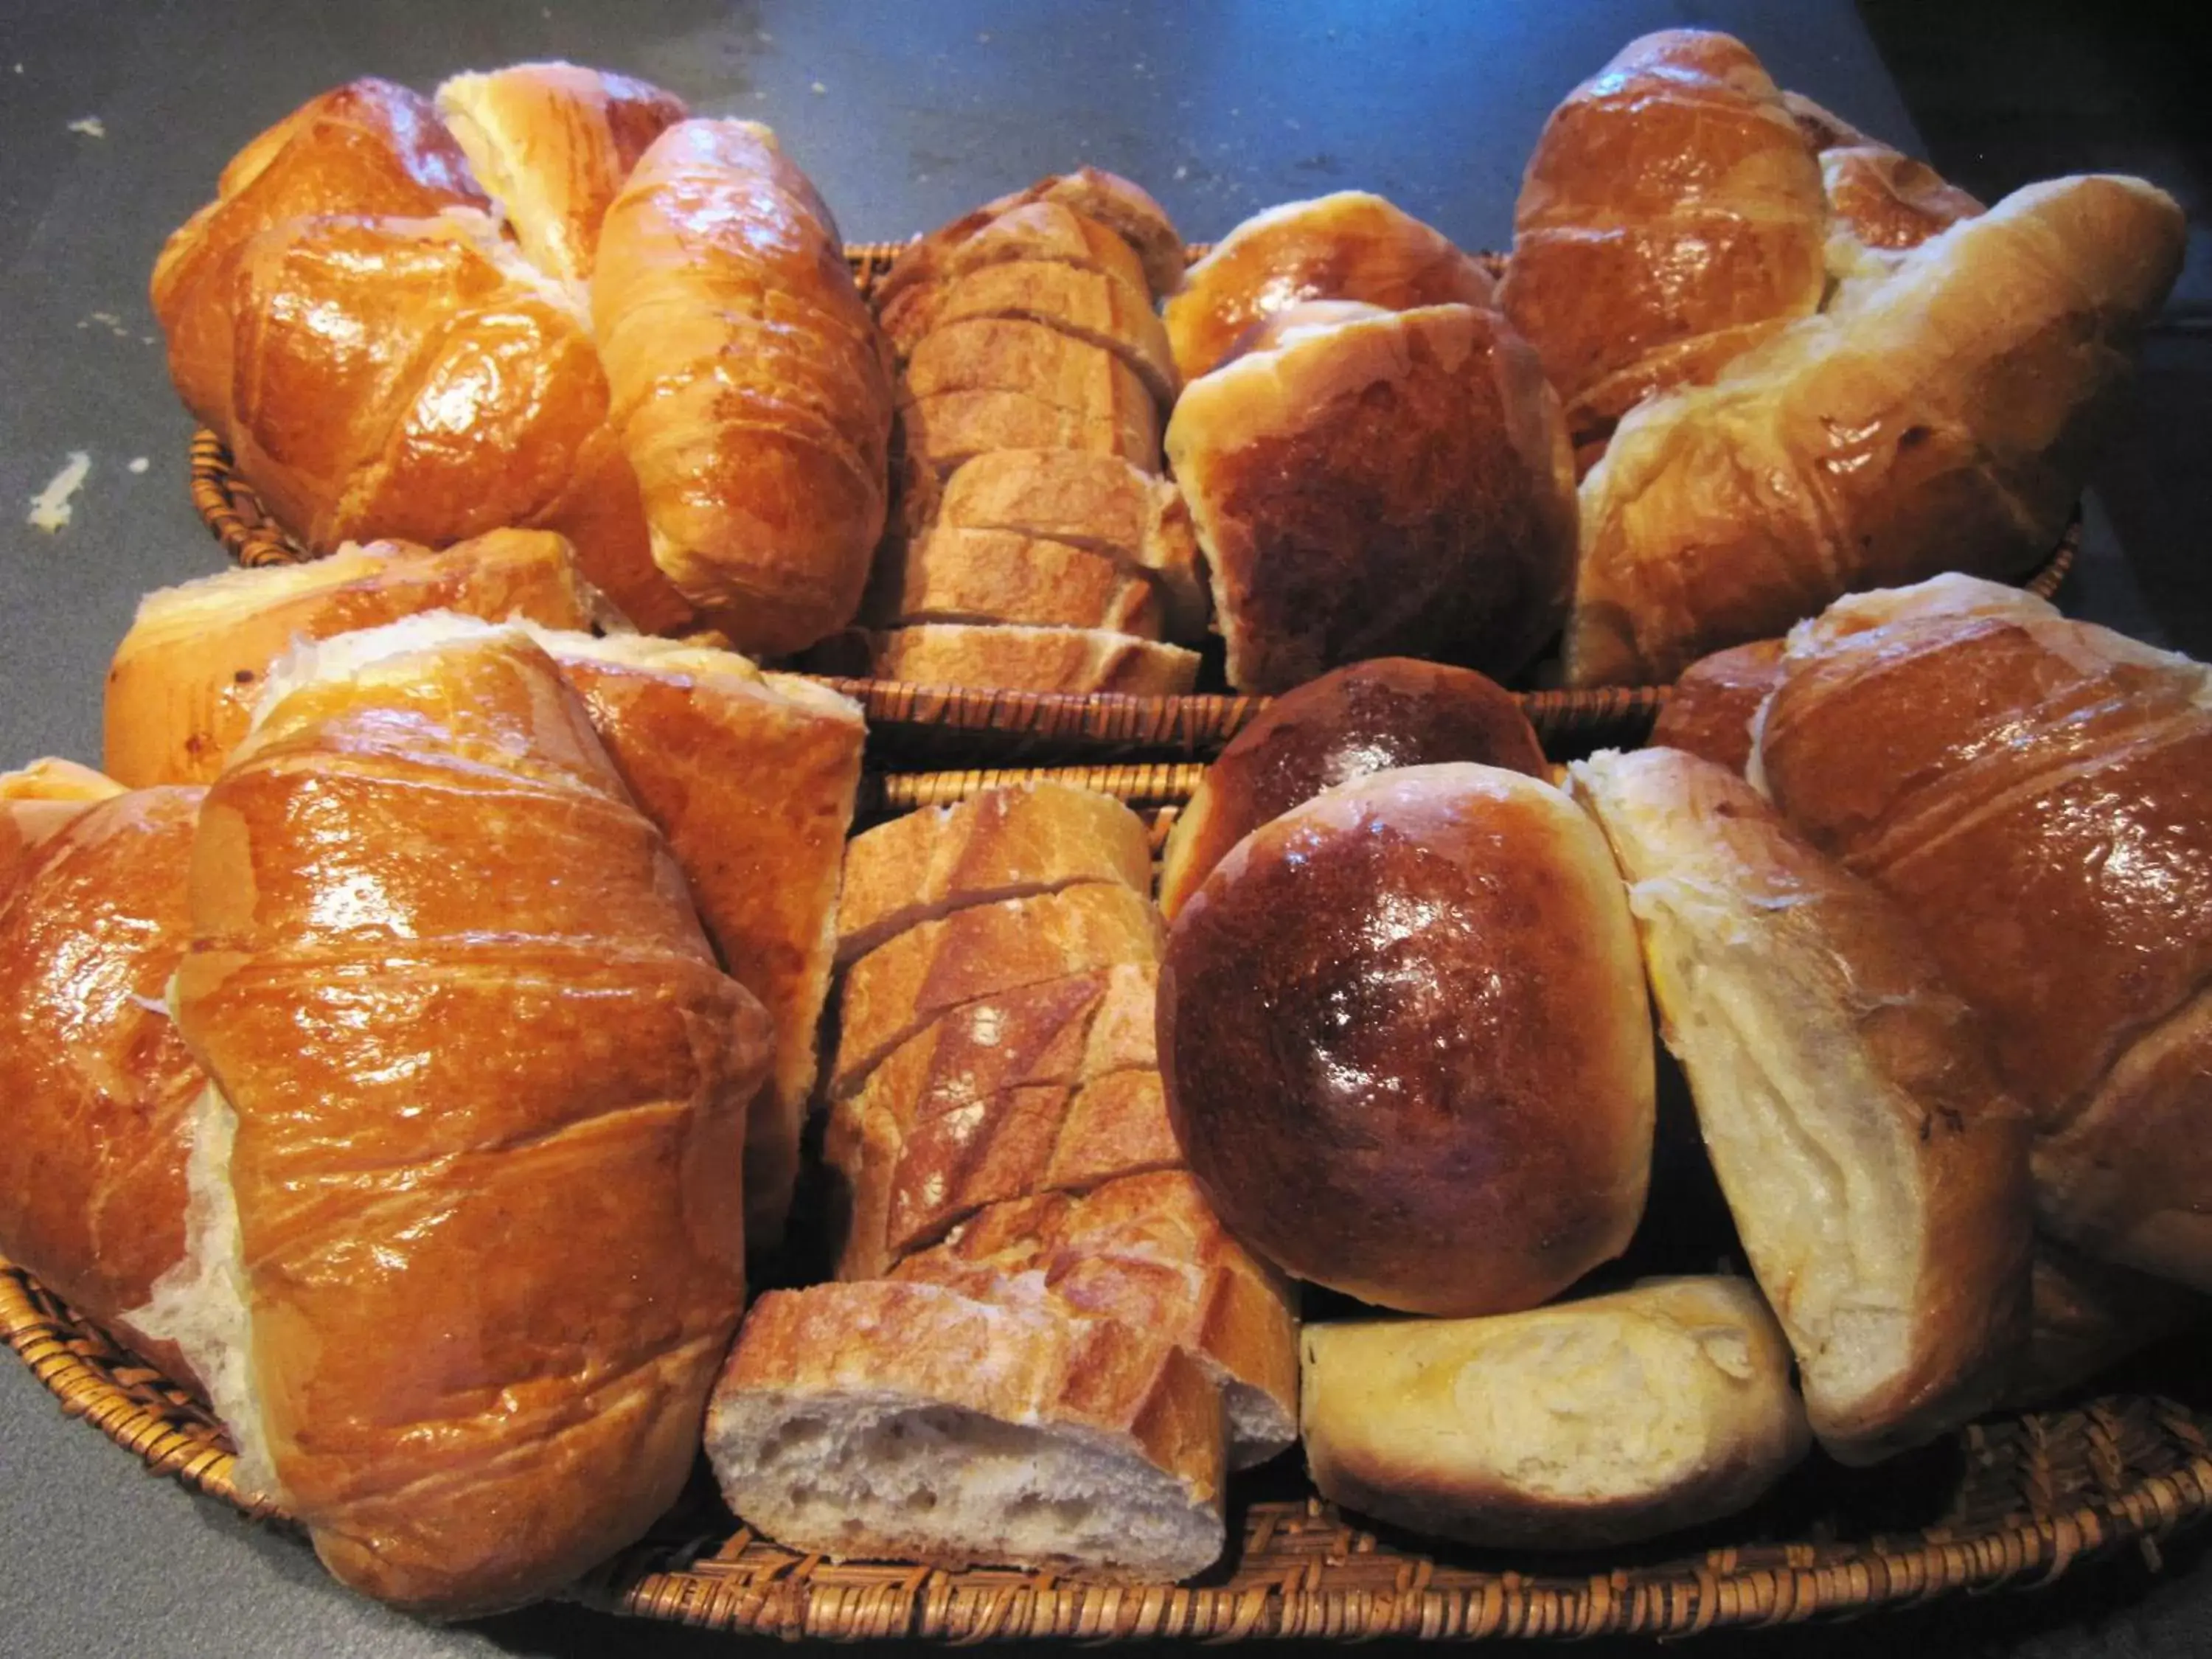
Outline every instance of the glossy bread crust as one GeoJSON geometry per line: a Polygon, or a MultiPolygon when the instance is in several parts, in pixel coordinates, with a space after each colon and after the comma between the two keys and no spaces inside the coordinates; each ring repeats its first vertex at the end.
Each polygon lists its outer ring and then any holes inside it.
{"type": "Polygon", "coordinates": [[[1652,728],[1650,745],[1681,750],[1710,760],[1740,775],[1744,773],[1753,751],[1753,723],[1765,701],[1781,678],[1784,641],[1777,637],[1729,648],[1697,660],[1676,680],[1652,728]]]}

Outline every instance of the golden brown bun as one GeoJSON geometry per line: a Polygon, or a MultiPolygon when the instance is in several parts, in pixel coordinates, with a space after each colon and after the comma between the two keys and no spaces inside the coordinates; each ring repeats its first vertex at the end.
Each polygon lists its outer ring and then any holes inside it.
{"type": "Polygon", "coordinates": [[[1140,896],[1151,890],[1151,857],[1147,829],[1137,813],[1111,797],[1050,781],[1018,787],[990,789],[953,804],[907,813],[854,837],[847,850],[836,915],[837,960],[843,963],[871,951],[898,933],[975,904],[1030,896],[1091,881],[1117,882],[1140,896]]]}
{"type": "Polygon", "coordinates": [[[0,1098],[9,1103],[6,1132],[0,1134],[0,1249],[83,1314],[115,1331],[170,1376],[193,1386],[200,1378],[174,1345],[137,1332],[129,1316],[149,1303],[155,1280],[184,1256],[189,1110],[207,1082],[161,1002],[189,939],[185,874],[202,790],[167,787],[114,795],[89,805],[35,852],[10,896],[0,901],[0,1098]]]}
{"type": "Polygon", "coordinates": [[[1483,265],[1437,232],[1376,195],[1351,191],[1273,207],[1240,223],[1187,272],[1184,287],[1165,302],[1164,315],[1177,368],[1187,382],[1217,368],[1249,330],[1284,308],[1316,299],[1362,301],[1395,311],[1440,304],[1493,305],[1493,283],[1483,265]]]}
{"type": "Polygon", "coordinates": [[[1917,921],[1949,980],[1989,1019],[2000,1067],[2037,1118],[2037,1195],[2045,1227],[2088,1253],[2212,1289],[2212,1152],[2200,1127],[2212,1105],[2212,672],[2014,595],[2001,611],[1943,611],[1866,595],[1795,634],[1765,720],[1759,757],[1766,789],[1809,838],[1890,892],[1917,921]]]}
{"type": "Polygon", "coordinates": [[[773,1072],[751,1103],[744,1145],[744,1206],[749,1243],[761,1249],[782,1237],[799,1167],[799,1144],[817,1068],[817,1030],[830,986],[841,866],[860,774],[865,723],[856,705],[796,676],[763,674],[737,654],[630,635],[606,638],[544,634],[538,637],[588,708],[593,726],[639,809],[665,834],[725,971],[761,1002],[775,1039],[773,1072]]]}
{"type": "Polygon", "coordinates": [[[2143,1347],[2202,1321],[2207,1310],[2203,1296],[2171,1282],[2093,1259],[2044,1236],[2035,1241],[2032,1274],[2033,1323],[2025,1364],[2003,1406],[2025,1410],[2048,1405],[2143,1347]]]}
{"type": "Polygon", "coordinates": [[[982,1301],[1039,1304],[1090,1317],[1106,1317],[1165,1336],[1184,1346],[1221,1389],[1230,1425],[1229,1467],[1253,1467],[1286,1449],[1297,1436],[1297,1320],[1292,1288],[1228,1236],[1186,1172],[1165,1171],[1118,1178],[1085,1195],[1056,1194],[991,1206],[963,1222],[942,1244],[901,1261],[892,1275],[900,1281],[942,1285],[982,1301]]]}
{"type": "Polygon", "coordinates": [[[500,203],[525,254],[550,275],[582,283],[592,276],[601,220],[638,160],[663,131],[689,114],[681,99],[643,81],[598,70],[556,62],[520,64],[492,72],[452,76],[436,88],[435,105],[485,192],[500,203]]]}
{"type": "Polygon", "coordinates": [[[1493,1318],[1308,1325],[1304,1336],[1302,1431],[1312,1478],[1323,1496],[1366,1515],[1483,1547],[1577,1548],[1622,1544],[1729,1515],[1752,1503],[1802,1457],[1809,1443],[1803,1409],[1790,1385],[1790,1352],[1755,1288],[1738,1279],[1654,1279],[1623,1292],[1493,1318]]]}
{"type": "Polygon", "coordinates": [[[2033,185],[1932,240],[1845,283],[1832,306],[1734,362],[1716,384],[1657,398],[1634,411],[1582,488],[1582,558],[1566,641],[1566,673],[1574,685],[1667,681],[1708,652],[1779,633],[1850,590],[1901,586],[1950,568],[1996,577],[2027,570],[2056,544],[2126,384],[2136,337],[2179,270],[2184,221],[2172,200],[2140,180],[2090,175],[2033,185]]]}
{"type": "Polygon", "coordinates": [[[1194,651],[1103,629],[1014,625],[926,623],[889,630],[869,636],[870,660],[877,678],[929,685],[969,686],[1078,693],[1109,692],[1140,696],[1173,696],[1189,692],[1196,681],[1200,659],[1194,651]]]}
{"type": "Polygon", "coordinates": [[[992,264],[932,283],[913,284],[879,301],[878,313],[886,336],[902,360],[909,360],[929,334],[960,322],[992,319],[1032,322],[1110,353],[1129,368],[1164,406],[1172,402],[1180,386],[1164,329],[1144,294],[1111,275],[1044,259],[1020,259],[992,264]]]}
{"type": "Polygon", "coordinates": [[[1702,1135],[1753,1269],[1797,1355],[1813,1431],[1839,1462],[1865,1463],[1958,1426],[2002,1397],[2027,1329],[2031,1216],[2025,1115],[1998,1080],[1979,1022],[1945,983],[1903,910],[1804,842],[1747,783],[1714,763],[1666,748],[1601,753],[1571,768],[1571,788],[1601,825],[1627,883],[1664,1038],[1687,1075],[1702,1135]]]}
{"type": "Polygon", "coordinates": [[[1826,211],[1820,168],[1765,71],[1742,43],[1719,33],[1672,29],[1635,40],[1553,112],[1528,164],[1516,211],[1515,247],[1499,295],[1508,318],[1536,349],[1561,398],[1574,443],[1601,442],[1628,408],[1656,391],[1708,380],[1731,359],[1792,320],[1813,313],[1823,298],[1826,211]]]}
{"type": "Polygon", "coordinates": [[[1158,1043],[1173,1122],[1192,1170],[1231,1231],[1285,1270],[1385,1306],[1447,1315],[1512,1310],[1543,1301],[1624,1248],[1643,1208],[1655,1121],[1652,1040],[1634,931],[1611,856],[1589,820],[1548,785],[1492,767],[1455,763],[1385,772],[1328,790],[1244,838],[1176,918],[1161,976],[1158,1043]]]}
{"type": "Polygon", "coordinates": [[[1533,728],[1511,695],[1474,672],[1404,659],[1379,659],[1334,671],[1278,698],[1224,746],[1173,826],[1164,854],[1158,902],[1170,921],[1218,862],[1245,835],[1327,788],[1391,768],[1458,761],[1480,763],[1545,779],[1548,767],[1533,728]]]}
{"type": "Polygon", "coordinates": [[[235,1231],[193,1234],[206,1267],[236,1277],[251,1393],[216,1390],[216,1406],[342,1582],[421,1614],[465,1617],[544,1595],[637,1536],[674,1499],[693,1463],[706,1395],[743,1304],[740,1164],[745,1103],[767,1074],[770,1030],[757,1002],[716,969],[667,847],[632,805],[556,666],[519,631],[409,649],[412,622],[307,649],[279,670],[279,694],[204,802],[191,872],[191,943],[173,991],[179,1026],[223,1094],[215,1122],[235,1121],[228,1162],[205,1173],[234,1198],[235,1231]]]}
{"type": "Polygon", "coordinates": [[[1558,404],[1532,353],[1495,312],[1443,305],[1291,331],[1274,349],[1247,354],[1187,387],[1170,422],[1166,450],[1208,560],[1230,684],[1244,691],[1279,692],[1347,661],[1389,653],[1448,659],[1503,678],[1523,667],[1558,627],[1571,582],[1575,514],[1571,464],[1558,404]]]}
{"type": "Polygon", "coordinates": [[[250,142],[222,171],[216,199],[198,210],[169,238],[156,262],[151,280],[151,305],[167,335],[171,375],[186,407],[204,423],[224,431],[232,398],[235,260],[238,251],[256,234],[294,219],[331,215],[386,214],[419,218],[451,207],[487,207],[462,151],[427,98],[386,81],[362,79],[320,94],[250,142]]]}
{"type": "Polygon", "coordinates": [[[1153,1583],[1185,1578],[1211,1565],[1223,1547],[1224,1426],[1218,1394],[1196,1361],[1170,1339],[1108,1319],[1077,1319],[1052,1308],[982,1303],[934,1284],[838,1283],[764,1294],[754,1305],[713,1396],[706,1450],[732,1511],[781,1544],[833,1559],[887,1559],[953,1568],[980,1563],[1018,1565],[1080,1577],[1153,1583]]]}
{"type": "Polygon", "coordinates": [[[1912,247],[1959,221],[1985,210],[1979,200],[1942,179],[1931,167],[1862,132],[1809,99],[1790,91],[1783,93],[1783,104],[1820,158],[1830,210],[1844,228],[1868,246],[1894,249],[1912,247]]]}
{"type": "Polygon", "coordinates": [[[880,340],[845,261],[835,219],[767,128],[743,121],[688,120],[669,129],[647,150],[605,217],[592,289],[592,315],[613,398],[611,419],[641,484],[654,560],[677,587],[707,609],[738,649],[770,656],[799,650],[851,620],[885,512],[891,390],[880,340]]]}
{"type": "Polygon", "coordinates": [[[0,776],[0,903],[3,903],[39,847],[66,828],[92,805],[123,793],[124,787],[110,776],[65,759],[47,756],[0,776]]]}
{"type": "Polygon", "coordinates": [[[565,540],[549,532],[500,530],[441,551],[390,541],[349,547],[307,563],[232,571],[145,595],[107,672],[104,708],[105,764],[128,787],[213,781],[246,729],[271,665],[297,641],[325,639],[431,611],[453,611],[495,622],[517,615],[553,629],[586,629],[602,607],[581,579],[565,540]]]}
{"type": "Polygon", "coordinates": [[[1782,639],[1769,639],[1715,653],[1693,663],[1674,684],[1653,726],[1650,746],[1678,750],[1711,761],[1740,775],[1745,772],[1753,751],[1752,726],[1760,707],[1781,678],[1782,639]]]}

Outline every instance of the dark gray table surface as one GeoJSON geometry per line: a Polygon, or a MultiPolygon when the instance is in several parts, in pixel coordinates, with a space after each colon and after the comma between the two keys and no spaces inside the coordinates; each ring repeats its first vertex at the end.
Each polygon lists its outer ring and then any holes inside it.
{"type": "MultiPolygon", "coordinates": [[[[1657,26],[1711,23],[1749,39],[1778,77],[1905,146],[1917,140],[1905,107],[1851,8],[1835,0],[1613,0],[1608,3],[1194,3],[805,5],[767,0],[606,4],[365,0],[332,7],[207,0],[130,4],[0,3],[0,764],[50,752],[97,762],[101,675],[141,592],[219,568],[184,489],[189,421],[172,396],[144,281],[164,235],[210,194],[217,169],[246,139],[324,87],[371,72],[428,88],[454,70],[557,56],[640,73],[683,93],[700,112],[766,119],[816,180],[854,240],[904,237],[1039,174],[1088,161],[1126,173],[1152,190],[1193,240],[1213,238],[1265,205],[1355,185],[1382,191],[1468,246],[1504,247],[1522,164],[1549,107],[1631,35],[1657,26]],[[70,525],[50,534],[26,522],[29,500],[77,449],[93,459],[70,525]]],[[[740,1644],[549,1607],[466,1629],[418,1626],[336,1589],[305,1548],[152,1478],[90,1428],[65,1419],[22,1367],[0,1358],[0,1656],[728,1652],[740,1644]]],[[[2212,1574],[2184,1547],[2158,1577],[2124,1565],[2042,1598],[1749,1643],[1759,1652],[1990,1650],[2054,1655],[2212,1652],[2212,1574]]],[[[2093,513],[2089,553],[2069,605],[2148,637],[2160,637],[2100,516],[2093,513]]]]}

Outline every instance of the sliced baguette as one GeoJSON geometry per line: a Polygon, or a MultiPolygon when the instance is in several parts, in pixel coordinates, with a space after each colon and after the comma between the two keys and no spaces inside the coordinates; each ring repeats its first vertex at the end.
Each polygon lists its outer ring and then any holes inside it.
{"type": "Polygon", "coordinates": [[[979,454],[1007,448],[1064,449],[1123,460],[1153,472],[1160,466],[1161,428],[1157,410],[1146,399],[1131,400],[1109,383],[1100,387],[1097,401],[1079,408],[1062,407],[1023,392],[1008,390],[948,391],[902,399],[897,409],[903,471],[945,476],[979,454]]]}
{"type": "Polygon", "coordinates": [[[1797,1356],[1814,1431],[1838,1462],[1867,1463],[1961,1424],[2000,1398],[2027,1334],[2031,1210],[2025,1115],[2001,1086],[1975,1017],[1946,986],[1905,916],[1877,891],[1802,842],[1751,787],[1717,763],[1664,749],[1596,756],[1570,769],[1571,790],[1600,823],[1626,876],[1664,1039],[1686,1073],[1704,1139],[1753,1268],[1797,1356]]]}
{"type": "Polygon", "coordinates": [[[1168,599],[1162,583],[1104,554],[1066,543],[1002,532],[953,530],[939,527],[879,555],[861,612],[864,620],[878,627],[945,623],[1012,624],[1099,629],[1157,641],[1168,631],[1168,599]]]}
{"type": "Polygon", "coordinates": [[[836,960],[848,963],[909,927],[973,905],[1036,896],[1089,881],[1113,881],[1142,895],[1150,890],[1151,858],[1146,826],[1127,805],[1105,795],[1048,781],[1018,787],[989,790],[951,805],[915,811],[866,831],[848,843],[836,916],[836,960]]]}
{"type": "Polygon", "coordinates": [[[904,250],[874,288],[874,299],[881,306],[915,285],[940,283],[984,267],[1020,260],[1056,263],[1098,272],[1124,283],[1143,304],[1151,305],[1151,288],[1141,261],[1128,241],[1100,222],[1060,202],[1031,201],[996,210],[988,206],[915,241],[904,250]]]}
{"type": "Polygon", "coordinates": [[[1123,283],[1102,273],[1043,261],[1021,260],[986,266],[944,281],[912,285],[882,303],[878,316],[900,360],[908,359],[925,336],[955,322],[996,318],[1037,323],[1113,353],[1136,372],[1162,408],[1172,404],[1180,384],[1164,325],[1157,314],[1123,283]]]}
{"type": "Polygon", "coordinates": [[[1077,693],[1107,692],[1143,696],[1187,694],[1195,684],[1200,659],[1192,650],[1103,630],[1025,626],[931,623],[876,632],[869,636],[870,658],[877,678],[916,684],[1077,693]]]}
{"type": "MultiPolygon", "coordinates": [[[[898,397],[902,403],[953,392],[993,391],[1018,392],[1061,409],[1090,412],[1150,405],[1150,394],[1143,381],[1114,353],[1041,324],[1020,319],[982,318],[952,322],[934,330],[918,341],[900,373],[898,397]]],[[[1158,407],[1152,406],[1152,421],[1158,425],[1158,407]]]]}
{"type": "Polygon", "coordinates": [[[882,1558],[948,1568],[1002,1564],[1112,1581],[1175,1582],[1206,1570],[1222,1551],[1224,1438],[1221,1401],[1202,1369],[1175,1341],[1109,1320],[1079,1319],[1045,1307],[988,1304],[934,1285],[876,1282],[765,1293],[753,1306],[708,1406],[705,1449],[726,1500],[740,1518],[788,1547],[841,1559],[882,1558]]]}
{"type": "Polygon", "coordinates": [[[1164,1334],[1189,1350],[1222,1391],[1229,1425],[1231,1468],[1255,1466],[1286,1449],[1297,1436],[1297,1328],[1294,1293],[1286,1281],[1230,1237],[1189,1175],[1176,1170],[1118,1178],[1082,1195],[1054,1194],[988,1206],[959,1225],[941,1244],[903,1259],[891,1273],[900,1281],[937,1283],[990,1302],[1036,1302],[1164,1334]]]}

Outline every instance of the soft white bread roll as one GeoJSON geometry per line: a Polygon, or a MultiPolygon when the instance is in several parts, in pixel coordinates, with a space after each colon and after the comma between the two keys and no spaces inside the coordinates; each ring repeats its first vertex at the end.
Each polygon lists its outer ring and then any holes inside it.
{"type": "Polygon", "coordinates": [[[2212,1290],[2212,1146],[2203,1133],[2212,1090],[2212,670],[1984,585],[1953,581],[1940,592],[1863,596],[1794,633],[1760,726],[1759,775],[1776,804],[1812,841],[1885,890],[1915,920],[1951,983],[1987,1018],[1999,1067],[2036,1121],[2036,1200],[2044,1228],[2091,1255],[2212,1290]]]}
{"type": "Polygon", "coordinates": [[[46,757],[0,775],[0,902],[4,902],[8,893],[37,848],[95,804],[124,792],[124,786],[105,774],[63,758],[46,757]]]}
{"type": "Polygon", "coordinates": [[[0,836],[27,811],[33,842],[14,872],[0,875],[0,1100],[7,1103],[0,1146],[0,1251],[182,1384],[199,1381],[180,1350],[142,1327],[134,1316],[185,1252],[186,1161],[191,1109],[206,1078],[180,1037],[162,1000],[189,939],[185,878],[202,791],[186,787],[129,792],[67,763],[43,763],[0,780],[0,836]]]}
{"type": "Polygon", "coordinates": [[[1187,1173],[1166,1171],[1115,1179],[1084,1195],[1054,1194],[990,1206],[963,1222],[938,1247],[906,1257],[892,1272],[898,1281],[938,1284],[985,1301],[1036,1304],[1091,1317],[1108,1317],[1166,1336],[1185,1347],[1220,1389],[1228,1420],[1230,1468],[1250,1467],[1276,1455],[1297,1439],[1297,1323],[1292,1288],[1227,1234],[1187,1173]]]}
{"type": "Polygon", "coordinates": [[[846,264],[835,219],[768,128],[750,122],[687,120],[655,139],[605,216],[591,294],[592,315],[612,399],[610,418],[637,477],[654,561],[678,588],[708,609],[738,649],[768,656],[798,651],[850,621],[857,607],[886,508],[892,390],[878,333],[846,264]]]}
{"type": "Polygon", "coordinates": [[[1572,789],[1601,823],[1627,879],[1664,1038],[1687,1074],[1703,1137],[1752,1266],[1797,1355],[1813,1431],[1838,1461],[1864,1463],[1954,1427],[1993,1404],[2008,1384],[2027,1330],[2031,1218],[2025,1115],[1998,1079],[1979,1021],[1948,986],[1901,910],[1796,836],[1750,786],[1718,764],[1673,750],[1601,753],[1570,769],[1572,789]]]}
{"type": "Polygon", "coordinates": [[[1755,1287],[1741,1279],[1653,1280],[1623,1292],[1492,1318],[1307,1325],[1303,1336],[1301,1428],[1310,1474],[1322,1494],[1358,1512],[1426,1533],[1492,1547],[1591,1547],[1626,1543],[1729,1515],[1753,1503],[1802,1457],[1810,1442],[1803,1408],[1790,1384],[1790,1352],[1755,1287]]]}
{"type": "Polygon", "coordinates": [[[295,1515],[341,1581],[417,1613],[465,1617],[544,1596],[636,1537],[675,1498],[693,1464],[706,1397],[743,1304],[742,1145],[746,1103],[769,1072],[769,1023],[750,995],[717,970],[665,842],[635,808],[556,666],[518,629],[440,641],[447,619],[416,619],[305,648],[277,668],[252,732],[204,803],[189,879],[192,939],[172,992],[179,1029],[215,1081],[194,1139],[187,1261],[155,1292],[241,1448],[241,1479],[295,1515]]]}
{"type": "Polygon", "coordinates": [[[837,960],[849,963],[905,929],[972,905],[1030,896],[1091,881],[1113,881],[1140,895],[1149,892],[1152,864],[1148,833],[1142,819],[1123,803],[1096,792],[1044,781],[1017,788],[994,788],[951,805],[906,813],[854,837],[847,848],[836,917],[837,960]]]}
{"type": "Polygon", "coordinates": [[[1196,652],[1104,629],[957,623],[925,623],[871,635],[874,673],[885,679],[929,685],[973,686],[1073,693],[1106,692],[1142,696],[1182,695],[1196,683],[1200,660],[1196,652]]]}
{"type": "Polygon", "coordinates": [[[483,189],[500,204],[526,255],[553,276],[580,283],[592,276],[601,220],[640,157],[661,132],[689,113],[680,98],[641,80],[565,62],[519,64],[490,73],[468,73],[447,78],[436,90],[435,105],[483,189]]]}
{"type": "Polygon", "coordinates": [[[712,1399],[705,1446],[726,1498],[741,1520],[787,1547],[836,1559],[887,1559],[945,1567],[1010,1564],[1084,1577],[1142,1583],[1181,1580],[1211,1566],[1223,1547],[1223,1406],[1204,1370],[1175,1341],[1109,1320],[1077,1319],[1048,1307],[988,1304],[931,1284],[872,1282],[767,1292],[752,1307],[712,1399]]]}
{"type": "Polygon", "coordinates": [[[498,530],[438,551],[393,541],[349,546],[312,562],[228,571],[145,595],[109,669],[105,686],[104,757],[108,772],[130,787],[213,780],[245,734],[270,667],[298,641],[320,640],[431,611],[455,611],[495,622],[518,616],[553,629],[585,629],[606,615],[605,605],[585,582],[565,540],[550,532],[498,530]]]}
{"type": "Polygon", "coordinates": [[[1504,678],[1524,666],[1559,626],[1573,580],[1574,476],[1559,404],[1534,355],[1495,311],[1452,304],[1395,313],[1333,306],[1329,320],[1297,327],[1192,383],[1174,408],[1166,450],[1206,556],[1231,684],[1244,691],[1278,693],[1349,660],[1393,654],[1453,660],[1504,678]]]}
{"type": "Polygon", "coordinates": [[[1175,1129],[1192,1170],[1231,1231],[1282,1269],[1387,1307],[1455,1316],[1515,1310],[1547,1299],[1626,1246],[1644,1210],[1654,1133],[1655,1063],[1642,963],[1620,880],[1603,838],[1584,814],[1548,784],[1496,767],[1456,763],[1383,771],[1328,790],[1247,835],[1176,916],[1161,975],[1158,1038],[1175,1129]]]}
{"type": "Polygon", "coordinates": [[[1998,577],[2027,570],[2057,544],[2130,372],[2136,341],[2180,268],[2184,216],[2166,194],[2136,179],[2088,175],[2039,184],[1843,285],[1827,307],[1733,361],[1714,383],[1651,399],[1628,415],[1581,490],[1581,560],[1565,644],[1567,678],[1577,686],[1670,680],[1698,656],[1783,631],[1849,591],[1911,583],[1948,568],[1998,577]]]}

